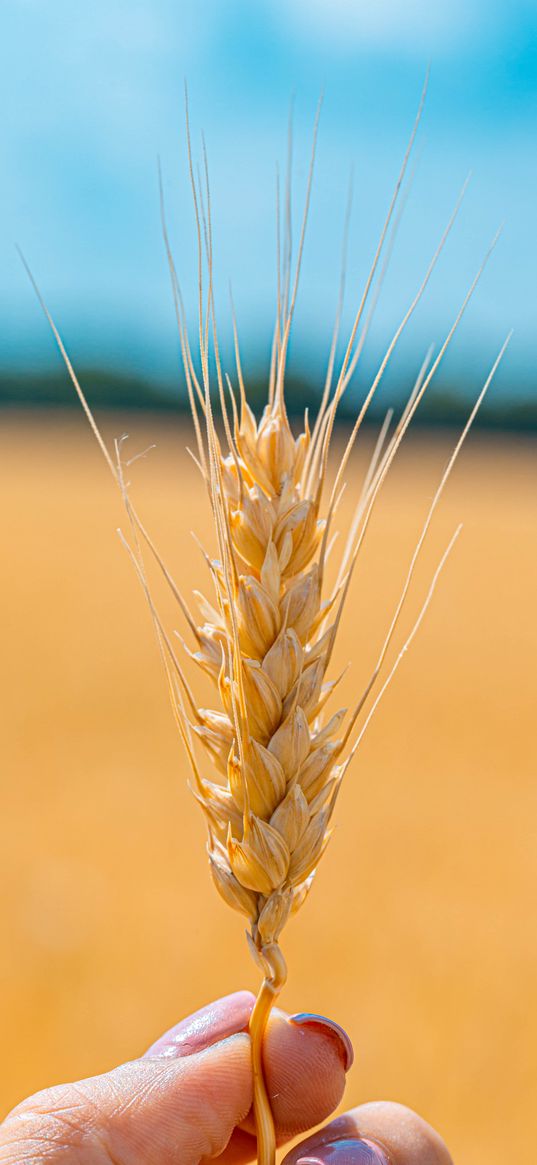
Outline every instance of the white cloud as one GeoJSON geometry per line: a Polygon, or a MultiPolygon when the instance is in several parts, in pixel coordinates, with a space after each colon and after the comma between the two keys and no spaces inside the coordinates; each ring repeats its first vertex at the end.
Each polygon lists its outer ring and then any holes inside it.
{"type": "Polygon", "coordinates": [[[354,51],[358,49],[397,50],[407,55],[429,53],[440,54],[462,41],[479,26],[482,7],[478,0],[277,0],[277,8],[286,22],[292,21],[304,36],[332,44],[339,49],[354,51]]]}

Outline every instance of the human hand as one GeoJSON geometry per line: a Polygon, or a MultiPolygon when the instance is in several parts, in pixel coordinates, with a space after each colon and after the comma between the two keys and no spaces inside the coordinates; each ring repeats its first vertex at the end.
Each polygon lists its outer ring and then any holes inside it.
{"type": "MultiPolygon", "coordinates": [[[[46,1089],[18,1105],[0,1127],[0,1165],[195,1165],[216,1159],[219,1165],[243,1165],[256,1159],[255,1130],[251,1113],[252,1089],[248,1022],[255,998],[248,992],[238,992],[209,1005],[178,1024],[158,1040],[142,1058],[90,1079],[46,1089]]],[[[332,1021],[309,1014],[290,1017],[276,1008],[271,1015],[264,1042],[265,1071],[280,1145],[322,1122],[338,1105],[344,1092],[345,1074],[352,1062],[352,1047],[346,1034],[332,1021]]],[[[362,1105],[341,1116],[297,1146],[285,1158],[284,1165],[452,1165],[450,1155],[437,1133],[418,1116],[400,1105],[382,1102],[362,1105]]]]}

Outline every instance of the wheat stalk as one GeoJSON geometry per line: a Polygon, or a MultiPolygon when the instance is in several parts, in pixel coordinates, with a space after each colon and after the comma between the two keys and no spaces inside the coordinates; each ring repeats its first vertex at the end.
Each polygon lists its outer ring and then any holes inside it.
{"type": "Polygon", "coordinates": [[[187,111],[187,143],[198,239],[200,379],[191,353],[182,298],[171,252],[162,203],[163,227],[197,447],[196,459],[209,496],[217,542],[217,556],[205,555],[214,590],[212,601],[198,594],[199,617],[195,619],[131,501],[124,467],[121,441],[111,456],[98,428],[55,325],[30,274],[84,410],[123,497],[131,525],[131,542],[123,537],[143,587],[155,625],[178,727],[192,768],[194,793],[207,822],[209,863],[214,882],[224,901],[247,918],[249,944],[264,977],[250,1023],[254,1077],[254,1104],[260,1165],[273,1165],[275,1155],[274,1127],[263,1074],[262,1042],[270,1010],[287,977],[279,940],[285,924],[304,902],[331,834],[331,822],[342,779],[384,692],[421,623],[442,567],[460,530],[455,532],[438,566],[418,617],[353,742],[353,732],[385,661],[436,506],[471,425],[510,339],[503,345],[439,483],[415,549],[399,599],[373,672],[353,710],[325,711],[339,680],[329,674],[334,645],[354,569],[380,490],[410,422],[453,337],[488,258],[487,254],[435,359],[428,354],[400,420],[388,440],[389,417],[382,428],[349,531],[335,585],[326,590],[326,565],[333,541],[331,533],[348,461],[359,429],[401,335],[422,296],[459,209],[459,199],[425,275],[375,375],[339,463],[328,501],[323,505],[330,446],[338,407],[361,353],[382,279],[378,272],[423,107],[425,90],[335,386],[333,380],[344,283],[344,258],[339,302],[321,406],[311,431],[306,416],[303,431],[295,438],[287,416],[284,388],[287,351],[298,286],[313,172],[318,113],[294,278],[291,271],[290,183],[288,179],[283,271],[278,257],[278,299],[267,405],[258,423],[248,405],[234,320],[238,399],[221,367],[214,312],[212,234],[207,164],[204,147],[204,180],[194,172],[187,111]],[[147,544],[180,606],[194,641],[189,657],[213,681],[218,706],[208,709],[199,707],[170,638],[160,620],[147,580],[143,549],[147,544]],[[209,368],[209,342],[212,335],[223,427],[223,441],[214,421],[209,368]],[[206,776],[196,758],[196,744],[216,771],[216,780],[206,776]]]}

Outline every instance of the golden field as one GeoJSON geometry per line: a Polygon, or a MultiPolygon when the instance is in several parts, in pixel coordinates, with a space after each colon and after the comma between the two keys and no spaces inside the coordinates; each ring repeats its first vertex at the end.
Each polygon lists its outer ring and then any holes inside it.
{"type": "MultiPolygon", "coordinates": [[[[441,552],[460,519],[465,525],[418,636],[372,723],[338,804],[336,831],[307,904],[283,937],[290,975],[282,1006],[331,1014],[348,1028],[357,1051],[346,1103],[387,1096],[410,1104],[438,1126],[459,1165],[493,1165],[526,1158],[537,1138],[537,1022],[536,841],[537,499],[534,443],[475,435],[465,448],[437,515],[399,636],[409,629],[441,552]]],[[[165,681],[143,595],[115,530],[126,522],[111,477],[81,416],[26,414],[1,417],[0,489],[3,503],[0,880],[2,888],[0,1116],[24,1095],[55,1081],[92,1074],[139,1054],[165,1028],[212,997],[257,983],[240,922],[219,900],[208,877],[202,818],[186,786],[187,770],[167,700],[165,681]]],[[[409,557],[448,452],[450,437],[411,437],[385,486],[354,582],[334,670],[352,661],[341,686],[341,703],[352,703],[369,675],[404,579],[409,557]]],[[[206,497],[185,446],[191,435],[177,423],[148,417],[106,419],[107,434],[129,431],[131,454],[155,441],[157,448],[131,468],[132,495],[185,593],[206,585],[205,566],[190,529],[212,550],[206,497]]],[[[352,465],[340,519],[347,521],[372,439],[368,434],[352,465]]],[[[181,616],[163,596],[162,608],[178,628],[181,616]]]]}

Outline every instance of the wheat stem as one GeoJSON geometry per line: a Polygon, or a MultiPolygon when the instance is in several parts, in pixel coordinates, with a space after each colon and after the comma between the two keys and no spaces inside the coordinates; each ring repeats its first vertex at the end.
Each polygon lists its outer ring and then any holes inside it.
{"type": "Polygon", "coordinates": [[[276,1139],[273,1115],[264,1073],[263,1058],[263,1042],[267,1025],[272,1008],[286,981],[286,968],[280,948],[274,944],[275,949],[272,955],[266,951],[264,960],[268,965],[268,972],[261,985],[249,1023],[249,1032],[251,1041],[254,1099],[253,1103],[257,1140],[257,1165],[275,1165],[276,1139]]]}

